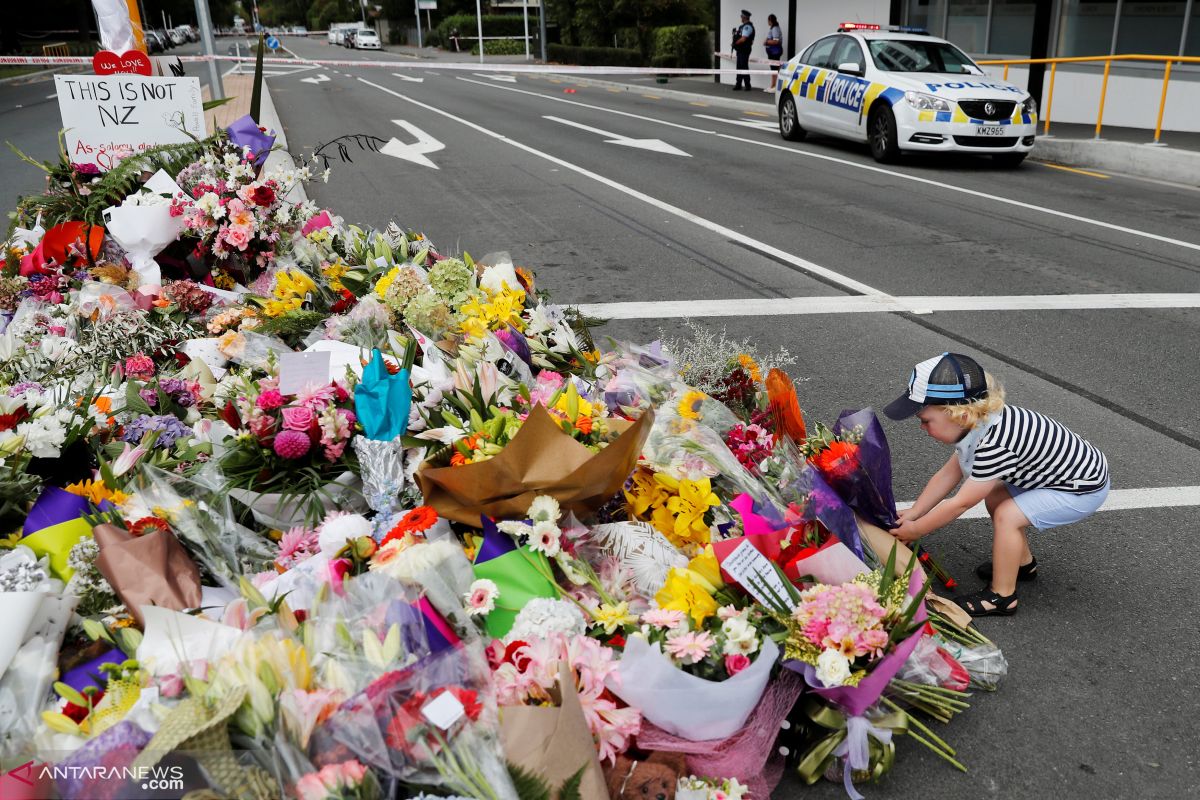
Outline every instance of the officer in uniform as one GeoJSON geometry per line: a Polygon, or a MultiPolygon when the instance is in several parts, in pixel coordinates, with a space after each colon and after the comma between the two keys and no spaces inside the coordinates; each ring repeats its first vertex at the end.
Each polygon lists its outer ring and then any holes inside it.
{"type": "Polygon", "coordinates": [[[743,80],[745,90],[751,90],[749,71],[749,60],[755,35],[754,25],[750,21],[751,13],[743,9],[741,13],[741,24],[734,28],[732,45],[736,55],[736,67],[738,71],[734,87],[735,91],[743,88],[743,80]]]}

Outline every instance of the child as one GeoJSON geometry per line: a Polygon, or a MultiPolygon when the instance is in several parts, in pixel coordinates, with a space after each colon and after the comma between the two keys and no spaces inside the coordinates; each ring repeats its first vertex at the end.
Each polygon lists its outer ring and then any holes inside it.
{"type": "Polygon", "coordinates": [[[977,567],[977,574],[991,585],[955,601],[972,616],[1011,615],[1017,611],[1016,582],[1036,579],[1037,563],[1029,548],[1024,528],[1031,524],[1041,531],[1085,519],[1101,507],[1110,487],[1107,460],[1098,449],[1057,422],[1039,413],[1004,404],[1004,389],[969,356],[945,353],[915,365],[907,392],[884,408],[885,415],[896,420],[916,415],[924,432],[938,441],[955,446],[955,455],[931,478],[913,506],[899,514],[900,523],[891,533],[908,544],[950,523],[979,502],[984,501],[994,527],[992,560],[977,567]],[[945,499],[964,477],[961,488],[953,497],[945,499]]]}

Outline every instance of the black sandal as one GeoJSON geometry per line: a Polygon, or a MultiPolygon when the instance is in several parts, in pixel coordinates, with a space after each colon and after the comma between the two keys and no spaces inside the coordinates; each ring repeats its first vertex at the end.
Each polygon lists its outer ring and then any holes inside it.
{"type": "MultiPolygon", "coordinates": [[[[1017,577],[1017,581],[1034,581],[1037,577],[1037,562],[1035,556],[1029,564],[1019,566],[1017,577]]],[[[988,561],[979,565],[976,569],[976,574],[982,579],[990,582],[993,574],[993,562],[988,561]]]]}
{"type": "Polygon", "coordinates": [[[979,617],[995,615],[1009,616],[1015,614],[1018,610],[1016,593],[1004,597],[993,591],[989,587],[970,594],[954,598],[954,602],[973,617],[979,617]],[[984,605],[986,603],[991,604],[991,609],[984,605]]]}

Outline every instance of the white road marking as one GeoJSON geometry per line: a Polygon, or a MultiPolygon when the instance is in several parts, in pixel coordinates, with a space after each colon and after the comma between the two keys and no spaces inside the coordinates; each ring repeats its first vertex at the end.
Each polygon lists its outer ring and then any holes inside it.
{"type": "Polygon", "coordinates": [[[411,144],[404,144],[394,137],[379,149],[381,153],[435,169],[440,169],[425,155],[443,150],[445,145],[414,125],[404,120],[391,120],[397,125],[405,129],[416,138],[416,142],[411,144]]]}
{"type": "Polygon", "coordinates": [[[393,76],[399,78],[404,81],[411,82],[422,83],[425,78],[418,78],[410,77],[401,73],[392,73],[393,76]]]}
{"type": "Polygon", "coordinates": [[[704,114],[693,114],[695,117],[747,127],[760,130],[776,131],[777,127],[775,123],[759,120],[738,120],[704,114]]]}
{"type": "Polygon", "coordinates": [[[646,194],[616,181],[512,139],[485,127],[360,77],[360,82],[412,104],[457,122],[490,137],[506,143],[516,148],[582,175],[635,199],[774,258],[797,267],[811,274],[820,276],[849,290],[875,296],[887,296],[882,291],[812,262],[646,194]]]}
{"type": "Polygon", "coordinates": [[[609,143],[668,154],[690,157],[687,153],[659,139],[636,139],[624,136],[554,116],[547,115],[542,118],[608,137],[605,141],[609,143]]]}
{"type": "Polygon", "coordinates": [[[301,79],[301,82],[305,82],[313,84],[318,84],[331,81],[331,80],[327,74],[322,73],[317,76],[301,79]]]}
{"type": "Polygon", "coordinates": [[[611,319],[686,318],[865,313],[925,313],[967,311],[1011,311],[1200,308],[1200,293],[1156,294],[1135,294],[1078,294],[1011,296],[827,296],[628,302],[585,304],[578,307],[587,315],[611,319]]]}
{"type": "MultiPolygon", "coordinates": [[[[1099,511],[1103,512],[1155,508],[1190,507],[1200,506],[1200,486],[1178,486],[1174,487],[1162,487],[1127,489],[1112,489],[1099,511]]],[[[988,517],[985,505],[980,503],[965,512],[959,519],[976,519],[988,517]]],[[[912,502],[897,502],[897,509],[902,510],[912,506],[912,502]]]]}
{"type": "Polygon", "coordinates": [[[57,97],[57,93],[53,93],[51,94],[46,96],[46,99],[53,99],[57,97]]]}
{"type": "Polygon", "coordinates": [[[1022,208],[1044,214],[1192,250],[1200,251],[1200,244],[1148,232],[1012,199],[884,168],[811,151],[765,141],[753,140],[713,130],[707,130],[633,113],[547,95],[537,92],[477,81],[459,76],[457,79],[500,90],[517,92],[556,102],[561,102],[623,116],[757,146],[779,150],[795,156],[811,158],[935,187],[998,203],[1022,208]]]}
{"type": "Polygon", "coordinates": [[[494,81],[516,84],[516,77],[511,75],[497,74],[494,75],[482,73],[473,73],[478,77],[487,78],[494,81]]]}

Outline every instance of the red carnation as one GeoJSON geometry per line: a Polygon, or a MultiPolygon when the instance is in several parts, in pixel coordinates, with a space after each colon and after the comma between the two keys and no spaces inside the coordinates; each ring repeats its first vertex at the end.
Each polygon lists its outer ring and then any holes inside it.
{"type": "Polygon", "coordinates": [[[266,185],[260,185],[251,190],[249,197],[254,204],[261,206],[268,206],[275,202],[276,196],[274,189],[266,185]]]}

